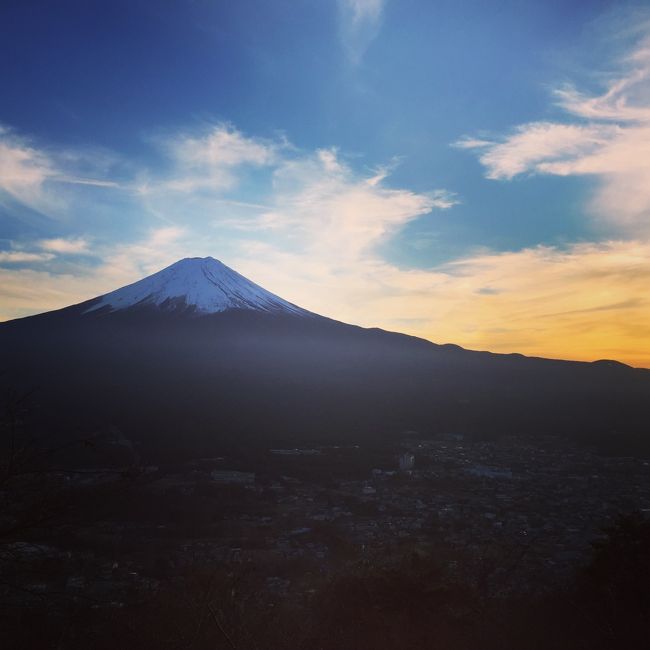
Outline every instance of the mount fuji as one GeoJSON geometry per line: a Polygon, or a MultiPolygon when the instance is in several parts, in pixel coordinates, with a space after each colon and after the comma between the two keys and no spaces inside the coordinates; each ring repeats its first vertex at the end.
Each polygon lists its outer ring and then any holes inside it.
{"type": "Polygon", "coordinates": [[[158,272],[132,284],[97,298],[84,312],[121,310],[136,307],[154,307],[164,310],[185,310],[199,314],[212,314],[234,309],[247,309],[271,313],[282,313],[298,315],[309,315],[307,311],[288,302],[264,289],[212,257],[200,258],[185,258],[158,272]]]}
{"type": "Polygon", "coordinates": [[[361,328],[314,314],[264,289],[213,258],[186,258],[140,281],[70,307],[0,324],[0,391],[35,391],[30,419],[36,432],[62,436],[80,435],[103,426],[114,426],[150,449],[200,450],[210,454],[226,445],[296,445],[306,441],[376,439],[409,429],[429,433],[454,431],[472,435],[572,435],[592,441],[616,439],[618,447],[648,446],[646,410],[650,399],[650,372],[609,361],[584,363],[475,352],[383,330],[361,328]]]}

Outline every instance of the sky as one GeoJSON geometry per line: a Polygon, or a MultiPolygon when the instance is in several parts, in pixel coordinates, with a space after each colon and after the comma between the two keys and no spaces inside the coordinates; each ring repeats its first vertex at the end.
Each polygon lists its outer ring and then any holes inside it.
{"type": "Polygon", "coordinates": [[[282,297],[325,316],[365,326],[377,326],[467,348],[581,360],[612,359],[650,368],[650,5],[600,1],[364,0],[174,0],[48,1],[4,0],[0,5],[0,321],[71,305],[134,281],[184,257],[213,256],[282,297]]]}

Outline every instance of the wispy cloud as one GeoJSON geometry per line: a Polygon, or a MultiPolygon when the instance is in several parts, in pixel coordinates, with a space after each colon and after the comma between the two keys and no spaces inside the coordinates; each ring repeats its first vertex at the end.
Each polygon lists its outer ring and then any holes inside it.
{"type": "Polygon", "coordinates": [[[89,252],[89,240],[80,237],[75,238],[61,238],[45,239],[38,242],[39,247],[46,251],[64,254],[85,254],[89,252]]]}
{"type": "Polygon", "coordinates": [[[48,261],[53,259],[54,255],[46,253],[35,253],[23,251],[0,251],[0,263],[7,263],[11,264],[48,261]]]}
{"type": "Polygon", "coordinates": [[[385,0],[338,0],[341,40],[348,60],[355,65],[359,64],[371,43],[378,35],[381,25],[385,0]]]}
{"type": "Polygon", "coordinates": [[[173,169],[168,178],[154,182],[153,186],[145,184],[139,189],[144,193],[162,189],[183,192],[193,192],[199,190],[221,191],[231,189],[239,180],[238,174],[242,167],[264,167],[274,162],[280,143],[272,142],[246,136],[230,125],[221,123],[207,127],[198,135],[179,135],[159,141],[163,150],[172,159],[173,169]]]}
{"type": "Polygon", "coordinates": [[[619,73],[607,83],[601,94],[588,94],[566,84],[553,92],[557,105],[566,111],[568,122],[532,122],[518,126],[508,135],[493,139],[464,138],[454,144],[458,147],[477,150],[488,179],[507,180],[524,173],[550,174],[562,176],[583,175],[597,177],[599,184],[589,206],[594,214],[632,234],[650,234],[650,23],[646,22],[635,31],[641,34],[634,47],[618,61],[619,73]]]}
{"type": "Polygon", "coordinates": [[[73,192],[68,191],[70,186],[85,186],[101,188],[119,189],[122,185],[113,179],[95,178],[89,175],[80,175],[76,173],[78,167],[84,167],[88,173],[94,171],[102,156],[97,152],[75,152],[49,149],[38,146],[5,126],[0,125],[0,205],[4,205],[6,210],[11,203],[28,208],[44,216],[54,218],[67,217],[66,212],[69,207],[70,200],[75,198],[73,192]]]}
{"type": "Polygon", "coordinates": [[[339,157],[335,150],[318,150],[314,154],[285,160],[275,168],[273,176],[272,209],[262,213],[256,221],[257,227],[286,232],[292,241],[300,240],[302,250],[308,250],[312,256],[327,256],[340,262],[343,258],[352,259],[370,252],[386,238],[410,221],[435,209],[448,209],[457,202],[452,194],[443,190],[434,191],[428,194],[386,187],[385,182],[387,172],[365,176],[357,173],[339,157]]]}
{"type": "Polygon", "coordinates": [[[121,186],[118,182],[98,179],[75,177],[63,175],[55,175],[52,179],[58,182],[65,183],[69,183],[75,185],[86,185],[94,187],[111,188],[120,188],[121,186]]]}
{"type": "Polygon", "coordinates": [[[22,204],[34,209],[40,210],[44,200],[43,185],[46,180],[57,175],[52,163],[46,154],[33,147],[26,141],[16,136],[4,127],[0,127],[0,194],[22,204]]]}
{"type": "Polygon", "coordinates": [[[462,139],[454,144],[457,148],[481,150],[480,161],[486,168],[486,177],[496,180],[509,180],[518,175],[528,172],[553,173],[554,166],[584,158],[606,146],[619,135],[621,130],[618,126],[598,124],[585,125],[565,124],[546,122],[535,122],[517,127],[507,138],[497,141],[462,139]]]}

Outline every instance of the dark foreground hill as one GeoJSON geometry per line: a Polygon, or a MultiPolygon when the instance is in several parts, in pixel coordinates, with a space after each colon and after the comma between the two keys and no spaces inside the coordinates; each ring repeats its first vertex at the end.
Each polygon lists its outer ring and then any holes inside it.
{"type": "Polygon", "coordinates": [[[76,436],[111,424],[148,447],[211,452],[225,445],[272,445],[377,437],[411,429],[422,433],[457,432],[471,435],[554,434],[571,435],[633,451],[647,444],[647,406],[650,402],[650,372],[614,362],[579,363],[476,352],[375,329],[364,329],[314,315],[269,293],[211,258],[184,260],[133,285],[79,305],[0,325],[0,367],[3,390],[12,387],[19,393],[30,390],[34,425],[55,435],[76,436]]]}

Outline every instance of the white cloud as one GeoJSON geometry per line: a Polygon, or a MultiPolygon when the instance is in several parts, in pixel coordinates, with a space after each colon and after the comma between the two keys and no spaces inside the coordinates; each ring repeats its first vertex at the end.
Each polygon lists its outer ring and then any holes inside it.
{"type": "Polygon", "coordinates": [[[550,174],[563,176],[588,175],[598,179],[598,185],[589,207],[594,214],[630,234],[650,234],[650,45],[649,26],[645,24],[645,35],[620,62],[620,73],[609,82],[602,93],[593,95],[583,93],[568,85],[555,91],[558,105],[577,121],[567,123],[551,122],[533,122],[517,126],[510,135],[492,140],[465,138],[456,143],[458,147],[477,150],[488,179],[510,179],[524,173],[550,174]]]}
{"type": "Polygon", "coordinates": [[[410,221],[435,209],[447,209],[459,202],[454,193],[440,189],[421,193],[388,187],[387,180],[397,161],[364,174],[353,169],[334,147],[310,152],[298,151],[283,140],[269,141],[246,136],[232,127],[217,125],[200,138],[171,138],[162,148],[172,155],[173,172],[163,180],[152,180],[140,196],[146,209],[164,222],[202,229],[209,225],[213,228],[212,240],[222,237],[217,245],[222,249],[236,250],[243,236],[248,244],[256,236],[272,242],[280,250],[302,250],[305,255],[327,257],[331,260],[352,259],[362,255],[371,255],[377,246],[410,221]],[[256,167],[255,187],[264,188],[258,202],[238,200],[238,186],[246,179],[250,166],[256,167]]]}
{"type": "Polygon", "coordinates": [[[43,201],[43,185],[46,180],[53,177],[56,173],[51,162],[45,153],[32,147],[26,142],[13,135],[4,127],[0,132],[0,193],[4,193],[16,201],[35,209],[40,209],[43,201]]]}
{"type": "Polygon", "coordinates": [[[70,239],[60,238],[46,239],[35,242],[32,246],[22,247],[16,250],[0,251],[0,264],[10,264],[43,263],[55,260],[58,255],[67,255],[86,254],[90,252],[88,246],[88,241],[82,238],[74,238],[70,239]],[[41,251],[29,250],[29,248],[36,248],[41,251]]]}
{"type": "Polygon", "coordinates": [[[456,147],[482,150],[480,160],[487,170],[486,177],[497,180],[504,179],[508,180],[517,175],[531,171],[552,173],[549,166],[569,160],[581,159],[608,144],[620,131],[619,127],[608,125],[577,125],[546,122],[534,122],[516,128],[514,132],[503,141],[494,141],[463,139],[456,143],[456,147]]]}
{"type": "Polygon", "coordinates": [[[372,41],[376,38],[380,30],[385,0],[339,0],[339,17],[342,43],[347,56],[351,63],[359,64],[372,41]]]}
{"type": "Polygon", "coordinates": [[[259,165],[268,164],[273,158],[273,148],[255,139],[246,137],[239,131],[226,125],[220,124],[210,129],[208,133],[201,137],[184,137],[174,141],[174,151],[177,159],[190,165],[204,165],[212,167],[231,167],[247,163],[259,165]]]}
{"type": "Polygon", "coordinates": [[[89,253],[89,244],[88,240],[80,237],[67,239],[63,238],[44,239],[38,242],[39,247],[49,252],[64,254],[84,254],[89,253]]]}
{"type": "Polygon", "coordinates": [[[443,189],[440,189],[427,193],[432,203],[432,207],[440,209],[448,209],[460,203],[458,196],[453,192],[443,189]]]}
{"type": "MultiPolygon", "coordinates": [[[[162,183],[162,189],[184,192],[191,192],[199,190],[223,191],[237,185],[238,173],[242,167],[265,167],[274,162],[279,144],[247,137],[228,124],[217,124],[198,136],[181,135],[164,142],[164,147],[174,162],[173,176],[162,183]]],[[[143,191],[150,192],[152,187],[143,186],[143,191]]]]}
{"type": "Polygon", "coordinates": [[[313,256],[324,256],[339,262],[343,259],[353,259],[373,251],[376,246],[410,221],[436,208],[445,210],[457,202],[451,193],[441,190],[427,194],[385,187],[386,172],[368,177],[357,174],[339,158],[335,150],[319,150],[314,155],[285,160],[275,168],[273,179],[272,208],[262,213],[255,223],[256,227],[284,232],[288,242],[299,242],[301,248],[313,256]]]}
{"type": "Polygon", "coordinates": [[[61,150],[44,149],[35,145],[6,127],[0,126],[0,201],[7,209],[11,209],[11,203],[17,203],[50,218],[68,219],[71,204],[75,197],[70,190],[71,186],[87,186],[116,189],[122,187],[116,181],[75,174],[79,166],[92,173],[103,156],[98,152],[76,152],[61,150]]]}
{"type": "Polygon", "coordinates": [[[0,251],[0,263],[19,263],[40,262],[52,260],[55,255],[44,253],[35,253],[23,251],[0,251]]]}

